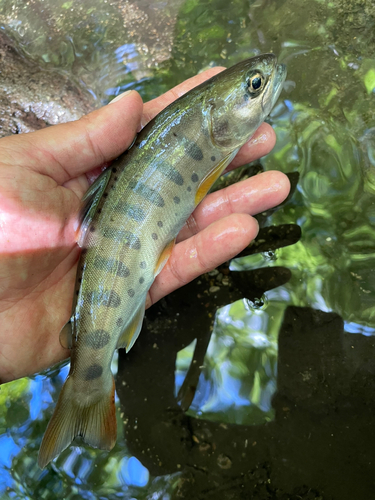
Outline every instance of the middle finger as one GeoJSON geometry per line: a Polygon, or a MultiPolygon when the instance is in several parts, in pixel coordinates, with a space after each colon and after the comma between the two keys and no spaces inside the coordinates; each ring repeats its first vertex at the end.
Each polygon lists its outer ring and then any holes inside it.
{"type": "Polygon", "coordinates": [[[177,241],[182,241],[199,232],[217,220],[227,216],[233,213],[243,213],[253,215],[267,210],[281,203],[288,195],[290,188],[290,183],[288,177],[283,173],[276,171],[268,171],[255,176],[227,187],[219,191],[207,195],[189,218],[177,237],[177,241]]]}

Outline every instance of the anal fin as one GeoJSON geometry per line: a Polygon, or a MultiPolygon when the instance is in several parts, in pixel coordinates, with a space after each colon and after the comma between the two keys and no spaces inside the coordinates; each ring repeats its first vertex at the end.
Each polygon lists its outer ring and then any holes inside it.
{"type": "Polygon", "coordinates": [[[142,326],[145,310],[145,299],[141,305],[136,312],[130,323],[123,332],[119,338],[117,344],[116,349],[124,348],[128,352],[134,344],[138,337],[140,333],[142,326]]]}
{"type": "Polygon", "coordinates": [[[238,148],[232,152],[217,163],[211,171],[207,174],[198,187],[195,197],[195,204],[197,205],[201,202],[217,179],[218,179],[225,169],[233,159],[236,155],[239,150],[238,148]]]}

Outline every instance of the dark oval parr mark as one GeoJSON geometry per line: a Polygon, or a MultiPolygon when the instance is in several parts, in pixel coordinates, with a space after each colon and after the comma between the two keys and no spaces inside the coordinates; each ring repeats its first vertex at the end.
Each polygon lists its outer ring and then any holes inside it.
{"type": "Polygon", "coordinates": [[[103,368],[98,364],[93,364],[86,369],[84,376],[84,380],[89,381],[94,380],[102,376],[103,368]]]}
{"type": "Polygon", "coordinates": [[[188,141],[188,144],[186,140],[185,147],[185,153],[195,160],[199,161],[203,160],[204,156],[202,151],[199,147],[198,145],[193,142],[188,141]]]}
{"type": "Polygon", "coordinates": [[[85,337],[85,344],[90,347],[94,349],[101,349],[106,346],[109,342],[111,337],[109,333],[101,329],[99,329],[94,331],[85,337]]]}
{"type": "Polygon", "coordinates": [[[121,304],[121,300],[119,295],[114,291],[112,290],[105,298],[103,302],[103,305],[107,307],[116,308],[121,304]]]}
{"type": "Polygon", "coordinates": [[[119,295],[113,290],[107,290],[105,291],[99,291],[89,292],[86,297],[86,300],[93,306],[103,306],[113,308],[117,308],[121,303],[121,299],[119,295]]]}

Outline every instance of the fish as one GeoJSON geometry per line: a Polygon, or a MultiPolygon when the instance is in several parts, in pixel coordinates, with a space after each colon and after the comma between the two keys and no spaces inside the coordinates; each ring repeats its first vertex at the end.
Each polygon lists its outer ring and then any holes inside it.
{"type": "Polygon", "coordinates": [[[59,396],[54,412],[43,437],[37,462],[42,469],[80,436],[90,446],[110,451],[116,443],[115,382],[110,368],[115,349],[124,348],[129,351],[139,335],[142,325],[147,294],[156,276],[160,273],[172,252],[176,237],[188,218],[241,148],[247,142],[271,111],[280,94],[286,75],[286,65],[278,63],[275,54],[267,53],[245,60],[220,73],[189,91],[160,112],[136,137],[131,147],[109,166],[92,185],[84,196],[79,218],[80,226],[77,242],[82,249],[78,266],[71,318],[60,332],[60,344],[71,351],[70,371],[59,396]]]}

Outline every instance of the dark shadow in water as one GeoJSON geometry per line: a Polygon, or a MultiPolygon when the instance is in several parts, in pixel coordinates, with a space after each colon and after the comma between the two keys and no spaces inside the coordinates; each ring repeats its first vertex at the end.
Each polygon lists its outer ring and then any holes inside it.
{"type": "Polygon", "coordinates": [[[207,498],[234,499],[323,499],[346,500],[374,498],[375,431],[372,418],[375,412],[375,348],[373,340],[368,337],[345,334],[341,317],[333,313],[326,313],[309,308],[287,307],[279,337],[278,391],[273,402],[276,413],[275,422],[259,426],[224,425],[192,418],[184,414],[174,397],[174,367],[177,351],[198,335],[201,341],[201,348],[195,353],[198,364],[204,355],[204,348],[208,343],[209,321],[196,320],[192,310],[185,304],[180,313],[178,324],[170,317],[170,326],[166,328],[169,319],[161,319],[157,312],[148,322],[136,347],[126,356],[120,355],[118,380],[126,381],[126,385],[118,384],[118,393],[127,421],[124,430],[130,451],[156,476],[179,471],[183,473],[175,498],[203,499],[207,498]]]}

